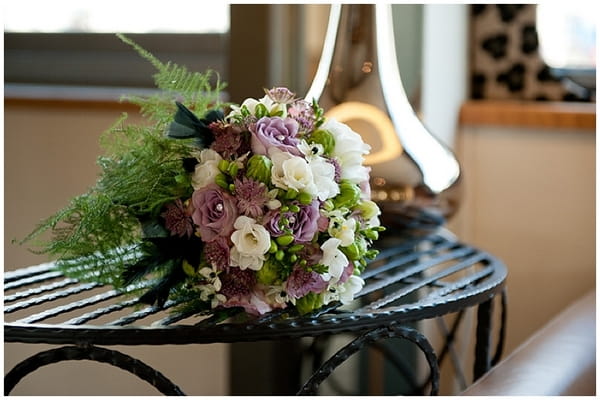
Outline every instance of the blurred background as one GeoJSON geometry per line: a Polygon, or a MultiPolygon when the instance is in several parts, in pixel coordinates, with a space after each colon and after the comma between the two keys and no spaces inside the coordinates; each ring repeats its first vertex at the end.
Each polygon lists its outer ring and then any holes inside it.
{"type": "MultiPolygon", "coordinates": [[[[463,169],[462,198],[458,212],[447,225],[464,242],[488,251],[504,261],[508,268],[508,330],[505,354],[509,353],[571,302],[595,286],[595,133],[596,129],[595,84],[595,25],[585,8],[553,9],[550,3],[542,5],[393,4],[395,43],[402,81],[412,106],[430,131],[454,151],[463,169]]],[[[194,70],[214,69],[227,84],[226,98],[237,103],[247,97],[259,97],[264,87],[285,86],[304,96],[317,68],[328,19],[328,4],[258,5],[183,1],[170,9],[163,3],[108,1],[97,2],[12,0],[4,2],[4,255],[5,271],[49,261],[11,242],[26,235],[36,224],[92,185],[98,172],[95,161],[100,154],[98,137],[125,111],[133,122],[141,121],[134,106],[118,101],[123,94],[152,93],[152,67],[113,35],[122,31],[163,61],[172,61],[194,70]]],[[[216,345],[118,348],[161,370],[187,393],[199,395],[226,395],[234,392],[232,345],[216,345]]],[[[12,394],[34,395],[75,394],[112,395],[157,394],[152,387],[114,368],[89,362],[71,362],[43,368],[22,381],[12,394]]],[[[392,378],[366,373],[356,366],[337,380],[348,390],[359,387],[367,394],[380,394],[392,378]]],[[[6,371],[26,357],[43,349],[41,345],[5,344],[4,366],[6,371]]],[[[442,394],[455,394],[458,388],[452,378],[444,378],[442,394]]],[[[465,346],[464,357],[470,358],[472,351],[465,346]]],[[[434,333],[434,326],[422,327],[434,333]]]]}

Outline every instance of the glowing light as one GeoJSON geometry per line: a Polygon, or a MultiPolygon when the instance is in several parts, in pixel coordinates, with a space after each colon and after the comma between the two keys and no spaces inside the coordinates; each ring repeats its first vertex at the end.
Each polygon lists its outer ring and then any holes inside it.
{"type": "Polygon", "coordinates": [[[380,150],[369,154],[365,158],[365,164],[371,165],[384,162],[395,159],[402,154],[403,149],[392,123],[388,115],[378,108],[369,104],[355,101],[342,103],[330,109],[325,115],[328,118],[334,118],[340,122],[345,123],[351,120],[362,120],[368,122],[374,127],[381,142],[380,150]]]}

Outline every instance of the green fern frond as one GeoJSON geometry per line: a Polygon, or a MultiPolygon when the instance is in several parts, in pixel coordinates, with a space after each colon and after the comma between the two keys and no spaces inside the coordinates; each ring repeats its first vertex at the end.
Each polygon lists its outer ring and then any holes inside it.
{"type": "Polygon", "coordinates": [[[122,34],[116,34],[120,39],[137,51],[139,55],[148,60],[158,70],[154,76],[155,84],[163,93],[146,98],[134,96],[124,98],[140,107],[142,114],[160,123],[165,123],[172,115],[173,109],[173,99],[177,98],[191,109],[198,115],[203,115],[210,108],[217,108],[221,106],[220,92],[226,87],[215,72],[210,70],[204,73],[191,72],[185,67],[169,62],[163,63],[149,52],[122,34]]]}

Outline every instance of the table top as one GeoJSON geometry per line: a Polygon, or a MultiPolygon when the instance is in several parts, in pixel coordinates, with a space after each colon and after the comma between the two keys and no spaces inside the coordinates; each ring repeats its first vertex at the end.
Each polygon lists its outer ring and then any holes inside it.
{"type": "Polygon", "coordinates": [[[245,320],[233,314],[236,310],[226,310],[210,316],[201,316],[176,312],[174,302],[170,301],[162,308],[140,304],[136,297],[96,283],[84,283],[63,276],[49,263],[5,273],[4,288],[4,342],[63,344],[133,345],[182,344],[251,341],[316,336],[344,332],[361,332],[395,323],[407,323],[443,315],[483,303],[498,294],[504,286],[507,272],[503,263],[488,253],[460,242],[448,231],[440,230],[431,234],[415,237],[398,237],[388,234],[378,241],[379,256],[371,262],[361,277],[365,280],[365,286],[350,305],[330,304],[312,313],[302,316],[291,310],[278,310],[252,320],[245,320]]]}

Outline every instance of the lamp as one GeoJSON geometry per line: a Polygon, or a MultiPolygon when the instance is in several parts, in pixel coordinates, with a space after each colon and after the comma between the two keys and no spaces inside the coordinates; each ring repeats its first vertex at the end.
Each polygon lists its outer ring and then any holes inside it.
{"type": "Polygon", "coordinates": [[[390,4],[332,4],[323,50],[316,74],[306,97],[307,101],[317,100],[328,116],[353,127],[373,149],[364,162],[371,167],[372,199],[380,204],[386,223],[403,227],[414,224],[437,227],[456,211],[459,199],[460,166],[453,153],[427,130],[412,109],[402,85],[396,57],[390,4]]]}

